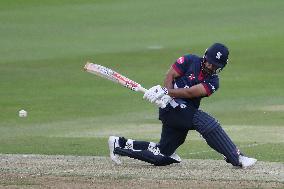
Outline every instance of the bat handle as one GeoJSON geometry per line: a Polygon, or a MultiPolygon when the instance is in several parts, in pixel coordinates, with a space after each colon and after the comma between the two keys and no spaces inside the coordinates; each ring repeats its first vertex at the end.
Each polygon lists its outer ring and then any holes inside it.
{"type": "Polygon", "coordinates": [[[144,93],[148,90],[144,88],[145,87],[139,86],[137,89],[137,91],[144,93]]]}

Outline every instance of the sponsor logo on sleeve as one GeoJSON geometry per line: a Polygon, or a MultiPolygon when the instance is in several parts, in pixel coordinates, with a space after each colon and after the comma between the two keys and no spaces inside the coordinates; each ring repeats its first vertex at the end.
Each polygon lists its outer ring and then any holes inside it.
{"type": "Polygon", "coordinates": [[[184,57],[181,57],[177,59],[177,63],[179,64],[183,64],[184,62],[184,57]]]}

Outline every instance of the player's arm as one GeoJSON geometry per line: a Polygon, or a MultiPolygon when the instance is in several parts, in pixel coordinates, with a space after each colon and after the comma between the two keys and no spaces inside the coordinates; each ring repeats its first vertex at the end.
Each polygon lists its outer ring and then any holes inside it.
{"type": "Polygon", "coordinates": [[[173,88],[173,83],[174,79],[181,76],[180,74],[171,67],[168,71],[164,80],[164,87],[166,87],[168,89],[173,89],[174,87],[173,88]]]}
{"type": "Polygon", "coordinates": [[[175,98],[191,98],[207,96],[208,94],[208,93],[203,84],[198,84],[189,88],[185,88],[171,89],[168,88],[168,95],[175,98]]]}
{"type": "Polygon", "coordinates": [[[168,92],[169,96],[177,98],[191,98],[205,96],[208,94],[203,84],[199,84],[191,87],[189,88],[185,88],[173,89],[173,83],[174,79],[181,76],[172,66],[167,73],[164,82],[164,88],[165,86],[168,90],[168,92]]]}

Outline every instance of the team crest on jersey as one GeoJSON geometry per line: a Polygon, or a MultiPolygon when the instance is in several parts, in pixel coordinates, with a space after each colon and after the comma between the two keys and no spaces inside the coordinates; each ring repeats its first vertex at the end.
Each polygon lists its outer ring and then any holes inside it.
{"type": "Polygon", "coordinates": [[[177,63],[179,64],[183,64],[184,62],[184,57],[181,57],[177,59],[177,63]]]}
{"type": "Polygon", "coordinates": [[[193,74],[194,73],[190,74],[188,78],[191,80],[195,79],[195,75],[193,74]]]}

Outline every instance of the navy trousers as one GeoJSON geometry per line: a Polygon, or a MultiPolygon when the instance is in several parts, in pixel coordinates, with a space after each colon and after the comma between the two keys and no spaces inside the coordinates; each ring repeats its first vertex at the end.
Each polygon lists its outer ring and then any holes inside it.
{"type": "Polygon", "coordinates": [[[188,106],[186,107],[182,107],[178,106],[169,110],[160,110],[159,117],[163,124],[160,141],[158,145],[162,154],[169,155],[174,153],[179,146],[184,143],[189,130],[195,130],[201,134],[206,141],[209,146],[226,157],[227,162],[231,163],[235,166],[239,166],[239,156],[240,152],[236,146],[222,128],[217,120],[205,112],[201,110],[196,110],[188,106]]]}

